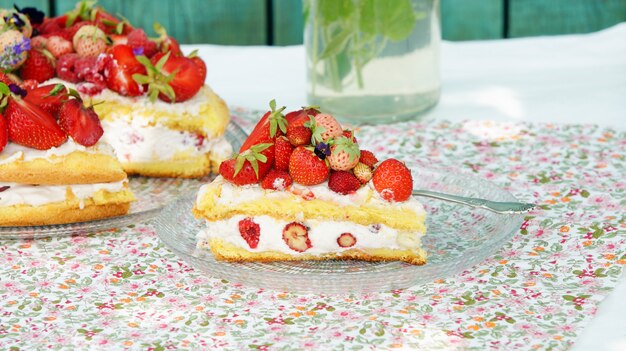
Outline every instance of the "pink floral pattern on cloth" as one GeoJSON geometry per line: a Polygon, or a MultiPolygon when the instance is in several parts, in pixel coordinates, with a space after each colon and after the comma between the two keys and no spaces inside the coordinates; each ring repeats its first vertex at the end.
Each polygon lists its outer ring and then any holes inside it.
{"type": "MultiPolygon", "coordinates": [[[[356,133],[361,144],[382,158],[392,156],[422,166],[475,174],[509,190],[521,200],[542,204],[540,209],[528,215],[517,235],[494,256],[459,275],[401,291],[341,296],[301,295],[259,289],[210,278],[188,266],[160,243],[151,225],[143,223],[89,236],[0,242],[0,349],[103,350],[359,350],[384,349],[501,350],[568,349],[595,313],[599,303],[613,289],[626,261],[626,159],[626,132],[589,125],[566,125],[478,122],[454,123],[436,121],[361,128],[356,133]]],[[[235,109],[234,120],[249,131],[261,113],[235,109]]]]}

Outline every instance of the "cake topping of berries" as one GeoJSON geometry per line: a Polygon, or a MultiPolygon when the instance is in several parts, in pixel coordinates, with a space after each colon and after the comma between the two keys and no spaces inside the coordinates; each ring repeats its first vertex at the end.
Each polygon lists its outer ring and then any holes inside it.
{"type": "Polygon", "coordinates": [[[289,247],[295,251],[299,252],[303,252],[307,250],[312,247],[311,242],[308,235],[308,228],[301,223],[297,222],[291,222],[284,227],[282,235],[284,241],[287,245],[289,247]]]}
{"type": "Polygon", "coordinates": [[[95,112],[92,106],[85,107],[80,97],[67,100],[62,106],[59,113],[59,125],[74,141],[81,145],[89,147],[96,144],[103,134],[103,130],[98,116],[95,112]]]}
{"type": "Polygon", "coordinates": [[[312,137],[316,140],[312,140],[313,144],[321,141],[325,141],[332,137],[336,137],[342,135],[343,131],[342,127],[336,119],[331,115],[323,113],[318,113],[320,114],[315,115],[311,121],[306,123],[311,129],[314,135],[312,137]]]}
{"type": "Polygon", "coordinates": [[[363,163],[359,162],[353,169],[353,173],[356,178],[363,184],[364,184],[370,181],[373,175],[372,169],[367,165],[363,163]]]}
{"type": "Polygon", "coordinates": [[[259,224],[255,223],[251,217],[247,217],[239,221],[238,227],[240,234],[244,240],[248,243],[249,247],[253,249],[257,247],[259,242],[260,234],[260,228],[259,224]]]}
{"type": "Polygon", "coordinates": [[[329,168],[327,162],[321,159],[314,153],[311,147],[298,146],[291,154],[289,165],[289,172],[294,182],[304,185],[314,185],[322,183],[328,178],[329,168]]]}
{"type": "Polygon", "coordinates": [[[283,171],[288,171],[289,167],[289,162],[291,154],[294,148],[285,136],[280,136],[275,139],[275,169],[283,171]]]}
{"type": "Polygon", "coordinates": [[[360,154],[359,162],[363,163],[369,166],[369,167],[373,167],[378,163],[378,159],[376,157],[371,151],[367,150],[362,150],[361,149],[360,154]]]}
{"type": "Polygon", "coordinates": [[[296,126],[298,127],[288,128],[287,133],[287,137],[290,143],[294,146],[299,146],[308,144],[310,142],[312,134],[310,129],[306,127],[302,126],[296,126]]]}
{"type": "Polygon", "coordinates": [[[331,169],[339,171],[347,171],[355,167],[358,162],[359,162],[360,152],[358,145],[348,138],[344,136],[340,136],[331,140],[332,144],[329,158],[329,162],[331,169]]]}
{"type": "Polygon", "coordinates": [[[288,172],[282,170],[278,170],[274,169],[269,171],[269,173],[265,176],[261,182],[261,187],[264,189],[285,191],[292,183],[292,179],[288,172]]]}
{"type": "Polygon", "coordinates": [[[222,162],[219,169],[219,173],[227,180],[237,185],[255,184],[265,177],[270,170],[274,161],[274,145],[270,143],[258,144],[226,161],[222,162]]]}
{"type": "Polygon", "coordinates": [[[340,194],[345,195],[353,193],[357,191],[361,187],[361,183],[352,173],[345,171],[332,171],[330,175],[328,183],[328,187],[333,191],[340,194]]]}
{"type": "Polygon", "coordinates": [[[351,247],[355,245],[357,241],[353,234],[349,233],[343,233],[337,238],[337,242],[340,247],[346,248],[351,247]]]}
{"type": "Polygon", "coordinates": [[[375,170],[372,179],[374,187],[384,200],[391,202],[398,202],[405,201],[410,198],[413,190],[413,182],[410,170],[401,162],[395,159],[387,159],[379,164],[375,170]]]}
{"type": "Polygon", "coordinates": [[[282,112],[283,112],[285,108],[284,106],[277,108],[276,101],[272,99],[269,104],[270,110],[265,113],[257,124],[241,147],[240,152],[244,151],[256,144],[261,143],[273,142],[279,131],[284,134],[287,130],[287,122],[282,112]]]}

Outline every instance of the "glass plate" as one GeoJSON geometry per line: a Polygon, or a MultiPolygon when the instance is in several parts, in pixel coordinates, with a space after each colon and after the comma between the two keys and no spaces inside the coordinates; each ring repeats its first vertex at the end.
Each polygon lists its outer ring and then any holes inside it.
{"type": "MultiPolygon", "coordinates": [[[[211,177],[199,179],[154,178],[141,177],[129,177],[129,184],[137,199],[132,205],[127,215],[98,220],[66,224],[42,226],[0,227],[0,239],[26,239],[70,235],[82,235],[121,227],[153,218],[169,203],[174,199],[182,195],[196,190],[203,184],[211,179],[211,177]]],[[[227,127],[225,137],[231,144],[234,150],[238,150],[248,135],[235,123],[231,122],[227,127]]]]}
{"type": "MultiPolygon", "coordinates": [[[[523,220],[523,215],[500,215],[488,211],[426,198],[418,198],[426,207],[428,232],[423,239],[423,245],[429,255],[427,264],[418,266],[397,262],[372,263],[363,261],[344,261],[340,260],[318,261],[302,261],[263,263],[230,263],[216,261],[210,251],[196,248],[196,235],[204,227],[204,222],[195,219],[190,212],[196,195],[190,194],[168,205],[154,221],[158,235],[170,249],[191,265],[217,278],[259,287],[289,292],[330,294],[354,292],[359,293],[400,289],[446,277],[460,272],[492,255],[517,232],[523,220]]],[[[415,187],[465,196],[479,197],[497,201],[518,201],[511,194],[489,182],[470,175],[448,173],[436,170],[412,169],[415,187]]]]}

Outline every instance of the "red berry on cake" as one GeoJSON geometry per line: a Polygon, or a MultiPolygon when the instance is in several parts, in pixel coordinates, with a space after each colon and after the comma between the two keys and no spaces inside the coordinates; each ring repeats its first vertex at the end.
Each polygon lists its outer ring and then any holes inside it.
{"type": "Polygon", "coordinates": [[[67,101],[68,96],[66,88],[60,84],[47,84],[28,91],[28,93],[24,99],[38,106],[51,115],[56,118],[58,118],[59,112],[64,101],[67,101]]]}
{"type": "Polygon", "coordinates": [[[17,144],[40,150],[45,150],[59,146],[67,140],[67,135],[58,125],[55,118],[38,106],[18,97],[9,97],[7,105],[4,114],[8,124],[9,140],[17,144]]]}
{"type": "Polygon", "coordinates": [[[252,218],[247,217],[239,221],[238,226],[239,232],[242,237],[248,244],[250,248],[257,248],[259,242],[260,234],[260,228],[259,224],[255,223],[252,218]]]}
{"type": "Polygon", "coordinates": [[[289,247],[295,251],[299,252],[303,252],[307,250],[312,247],[308,234],[308,228],[301,223],[297,222],[291,222],[284,227],[282,236],[284,241],[289,247]]]}
{"type": "Polygon", "coordinates": [[[374,171],[372,182],[375,188],[382,198],[390,202],[398,202],[405,201],[410,198],[413,190],[413,182],[410,170],[401,162],[395,159],[389,159],[380,163],[374,171]]]}
{"type": "Polygon", "coordinates": [[[291,127],[297,127],[302,126],[305,122],[309,121],[309,116],[315,116],[320,113],[319,107],[315,106],[307,106],[300,109],[301,110],[291,111],[284,116],[289,124],[288,130],[290,126],[291,127]]]}
{"type": "Polygon", "coordinates": [[[86,57],[97,56],[107,50],[107,41],[105,33],[101,29],[94,25],[85,25],[79,28],[73,36],[72,41],[74,49],[79,56],[86,57]]]}
{"type": "Polygon", "coordinates": [[[328,159],[331,169],[338,171],[346,171],[354,168],[359,161],[360,153],[358,145],[351,140],[343,136],[340,136],[332,140],[331,153],[328,159]]]}
{"type": "Polygon", "coordinates": [[[312,134],[310,129],[306,127],[302,126],[291,127],[291,124],[287,130],[287,137],[289,141],[293,146],[297,146],[310,144],[311,140],[311,136],[312,134]]]}
{"type": "Polygon", "coordinates": [[[74,53],[70,53],[62,56],[58,59],[56,67],[56,73],[59,79],[73,83],[76,83],[80,81],[75,70],[75,66],[76,62],[80,59],[79,55],[74,53]]]}
{"type": "Polygon", "coordinates": [[[352,173],[345,171],[333,171],[330,175],[328,183],[328,187],[333,191],[340,194],[345,195],[353,193],[357,191],[361,187],[361,183],[352,173]]]}
{"type": "Polygon", "coordinates": [[[261,182],[261,187],[264,189],[285,191],[292,183],[292,179],[288,172],[279,170],[273,169],[265,177],[261,182]]]}
{"type": "Polygon", "coordinates": [[[225,179],[234,184],[238,185],[255,184],[265,177],[272,167],[274,160],[274,145],[268,143],[254,145],[249,149],[234,157],[221,163],[219,168],[219,172],[225,179]]]}
{"type": "Polygon", "coordinates": [[[128,33],[127,40],[126,44],[130,46],[136,52],[147,57],[151,57],[158,52],[158,48],[156,42],[148,38],[144,30],[139,28],[135,28],[128,33]]]}
{"type": "Polygon", "coordinates": [[[378,160],[374,154],[370,151],[366,150],[361,150],[360,153],[360,157],[359,162],[363,163],[373,168],[378,162],[378,160]]]}
{"type": "Polygon", "coordinates": [[[314,185],[322,183],[328,178],[329,168],[327,161],[321,159],[314,153],[313,149],[309,147],[299,146],[291,154],[289,165],[289,172],[294,182],[303,185],[314,185]]]}
{"type": "Polygon", "coordinates": [[[97,143],[103,134],[103,130],[98,116],[95,112],[92,106],[86,108],[80,99],[70,99],[63,104],[59,113],[59,125],[77,143],[84,146],[92,146],[97,143]]]}
{"type": "Polygon", "coordinates": [[[285,108],[284,106],[277,109],[275,100],[271,100],[269,104],[270,110],[265,113],[257,124],[241,147],[239,152],[242,152],[248,149],[254,144],[271,142],[281,133],[286,133],[287,123],[285,117],[282,112],[285,108]]]}
{"type": "Polygon", "coordinates": [[[197,50],[195,50],[187,57],[189,58],[195,63],[200,75],[201,79],[204,82],[206,80],[207,70],[206,63],[198,56],[197,55],[197,50]]]}
{"type": "MultiPolygon", "coordinates": [[[[44,45],[46,50],[47,50],[57,59],[66,54],[73,52],[73,46],[71,42],[59,36],[54,35],[46,39],[44,45]]],[[[40,38],[39,36],[35,38],[40,38]]]]}
{"type": "Polygon", "coordinates": [[[359,162],[353,169],[353,173],[356,178],[363,184],[364,184],[371,180],[371,179],[373,175],[372,170],[370,167],[363,163],[359,162]]]}
{"type": "Polygon", "coordinates": [[[3,152],[2,151],[8,142],[8,127],[7,122],[2,114],[0,114],[0,152],[3,152]]]}
{"type": "Polygon", "coordinates": [[[163,53],[171,52],[172,56],[181,56],[183,55],[179,44],[176,39],[168,35],[164,27],[157,23],[155,23],[153,27],[155,32],[159,35],[159,38],[156,40],[160,50],[163,53]]]}
{"type": "Polygon", "coordinates": [[[289,167],[289,162],[291,154],[294,148],[289,141],[285,136],[281,136],[275,139],[275,169],[283,171],[288,171],[289,167]]]}
{"type": "Polygon", "coordinates": [[[40,83],[49,80],[55,76],[55,60],[50,53],[44,50],[30,50],[28,57],[20,69],[20,74],[22,79],[27,80],[33,79],[40,83]]]}
{"type": "Polygon", "coordinates": [[[146,74],[146,68],[136,58],[131,47],[127,45],[117,45],[112,47],[108,51],[104,66],[104,75],[107,87],[121,95],[128,96],[138,96],[144,93],[143,85],[139,84],[133,79],[133,75],[140,74],[146,74]]]}
{"type": "Polygon", "coordinates": [[[354,134],[354,131],[350,130],[344,130],[342,134],[345,137],[349,139],[354,143],[358,143],[356,138],[354,134]]]}
{"type": "Polygon", "coordinates": [[[355,245],[357,241],[353,234],[349,233],[343,233],[338,237],[337,242],[340,247],[346,248],[351,247],[355,245]]]}

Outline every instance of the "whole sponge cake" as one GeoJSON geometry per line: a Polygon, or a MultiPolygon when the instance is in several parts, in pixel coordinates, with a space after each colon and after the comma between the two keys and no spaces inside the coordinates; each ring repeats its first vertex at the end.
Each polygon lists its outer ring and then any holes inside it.
{"type": "Polygon", "coordinates": [[[321,113],[316,108],[306,108],[283,115],[272,101],[270,110],[264,115],[240,150],[240,154],[222,163],[219,176],[212,182],[203,186],[198,195],[193,211],[196,216],[205,220],[208,226],[198,236],[198,247],[209,248],[217,259],[229,261],[255,261],[352,259],[372,261],[401,261],[418,265],[426,263],[426,253],[421,246],[421,238],[426,232],[425,220],[426,214],[422,205],[412,197],[412,178],[410,170],[399,160],[388,159],[381,162],[369,151],[360,149],[352,131],[346,130],[330,115],[321,113]]]}
{"type": "Polygon", "coordinates": [[[30,23],[35,34],[30,37],[30,54],[19,68],[19,76],[27,82],[46,85],[60,82],[78,91],[86,104],[91,105],[102,120],[102,126],[105,131],[104,140],[113,147],[114,152],[127,173],[146,176],[194,178],[207,175],[232,153],[232,149],[223,136],[230,117],[226,103],[206,84],[207,66],[195,53],[185,56],[176,41],[161,26],[155,26],[158,38],[149,38],[145,31],[107,12],[102,8],[83,1],[72,11],[57,17],[43,19],[41,23],[30,23]]]}

